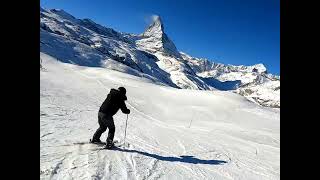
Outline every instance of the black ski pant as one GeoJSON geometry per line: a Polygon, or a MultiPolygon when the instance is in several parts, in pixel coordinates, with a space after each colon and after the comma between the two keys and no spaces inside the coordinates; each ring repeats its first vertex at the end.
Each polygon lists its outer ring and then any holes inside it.
{"type": "Polygon", "coordinates": [[[101,135],[105,132],[107,128],[109,129],[108,133],[107,142],[113,142],[114,135],[115,133],[115,127],[113,117],[100,112],[98,114],[98,119],[99,127],[96,131],[93,137],[94,140],[100,139],[101,135]]]}

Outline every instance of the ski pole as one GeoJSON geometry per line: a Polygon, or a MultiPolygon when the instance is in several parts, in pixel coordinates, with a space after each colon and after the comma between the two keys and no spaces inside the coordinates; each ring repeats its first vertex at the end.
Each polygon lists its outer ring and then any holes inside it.
{"type": "Polygon", "coordinates": [[[190,129],[191,125],[191,124],[194,117],[194,111],[192,109],[192,115],[191,120],[189,126],[190,129]]]}
{"type": "Polygon", "coordinates": [[[128,117],[128,113],[127,115],[126,121],[125,132],[124,143],[124,147],[125,147],[126,133],[127,125],[128,117]]]}

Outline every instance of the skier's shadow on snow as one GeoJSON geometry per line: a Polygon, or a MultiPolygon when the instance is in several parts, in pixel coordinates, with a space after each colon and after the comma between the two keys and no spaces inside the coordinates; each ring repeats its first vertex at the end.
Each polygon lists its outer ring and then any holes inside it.
{"type": "Polygon", "coordinates": [[[121,149],[123,148],[116,147],[115,150],[125,152],[136,153],[140,154],[157,159],[163,161],[175,162],[179,162],[195,164],[204,164],[219,165],[228,162],[221,160],[204,160],[196,158],[193,156],[184,156],[176,157],[162,156],[155,154],[153,154],[146,152],[135,150],[121,149]]]}

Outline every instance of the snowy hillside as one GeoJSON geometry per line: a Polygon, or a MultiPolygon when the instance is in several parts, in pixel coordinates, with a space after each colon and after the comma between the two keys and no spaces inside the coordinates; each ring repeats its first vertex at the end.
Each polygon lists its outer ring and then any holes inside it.
{"type": "MultiPolygon", "coordinates": [[[[241,179],[246,180],[267,179],[280,179],[280,117],[279,109],[266,108],[250,102],[245,97],[228,91],[204,91],[174,88],[164,83],[155,84],[155,80],[148,76],[139,76],[143,73],[121,65],[118,61],[113,62],[117,69],[113,70],[101,67],[88,67],[75,65],[68,63],[62,63],[72,59],[71,54],[58,54],[70,59],[57,59],[45,53],[40,53],[41,62],[40,77],[40,179],[47,179],[152,179],[241,179]],[[126,86],[128,99],[127,105],[131,112],[128,121],[127,140],[128,146],[119,148],[115,150],[101,150],[101,147],[87,143],[92,136],[98,126],[97,119],[97,111],[110,89],[119,86],[126,86]]],[[[126,115],[121,113],[115,115],[116,134],[115,139],[123,141],[126,115]]],[[[58,42],[62,37],[51,35],[43,31],[42,37],[55,38],[51,43],[69,44],[66,48],[82,48],[86,50],[88,46],[81,46],[72,40],[58,42]]],[[[86,62],[86,56],[91,54],[83,54],[80,62],[86,62]]],[[[98,53],[94,56],[98,59],[105,56],[98,53]]],[[[105,141],[105,133],[101,139],[105,141]]]]}
{"type": "Polygon", "coordinates": [[[40,50],[56,58],[61,61],[84,66],[97,67],[104,67],[124,72],[122,67],[127,65],[126,72],[135,75],[143,76],[153,80],[157,83],[167,84],[172,87],[187,89],[210,90],[218,89],[234,91],[261,105],[273,107],[280,107],[280,78],[267,73],[265,67],[261,64],[250,66],[236,66],[219,64],[205,59],[194,58],[184,53],[178,51],[176,46],[170,39],[165,32],[164,24],[159,16],[154,16],[153,21],[147,29],[142,34],[138,35],[118,32],[110,28],[99,25],[89,19],[77,19],[63,10],[55,9],[47,10],[40,8],[40,50]],[[266,81],[269,85],[263,85],[266,81]],[[273,81],[271,84],[267,81],[273,81]]]}
{"type": "Polygon", "coordinates": [[[109,28],[105,28],[87,19],[83,20],[76,19],[62,10],[57,10],[42,10],[41,14],[40,43],[40,51],[55,57],[61,61],[85,66],[98,67],[106,67],[121,71],[122,70],[114,61],[120,62],[128,68],[132,73],[136,74],[140,72],[160,82],[167,84],[171,86],[175,86],[170,79],[168,74],[157,66],[155,57],[149,53],[136,49],[134,45],[128,43],[129,41],[120,34],[109,28]]]}

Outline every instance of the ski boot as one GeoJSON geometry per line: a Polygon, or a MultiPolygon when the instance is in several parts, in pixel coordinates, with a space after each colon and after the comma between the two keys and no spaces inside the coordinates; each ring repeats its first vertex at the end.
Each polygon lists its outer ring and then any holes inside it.
{"type": "Polygon", "coordinates": [[[90,143],[97,144],[106,144],[103,142],[99,139],[90,139],[90,143]]]}
{"type": "Polygon", "coordinates": [[[112,149],[114,146],[114,142],[111,140],[107,140],[107,142],[105,148],[108,149],[112,149]]]}

